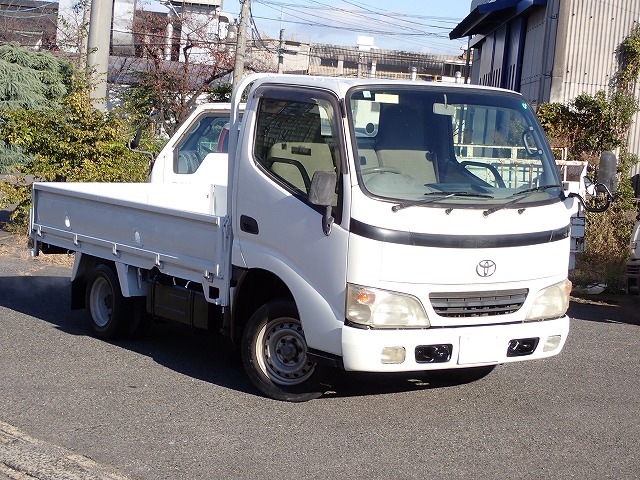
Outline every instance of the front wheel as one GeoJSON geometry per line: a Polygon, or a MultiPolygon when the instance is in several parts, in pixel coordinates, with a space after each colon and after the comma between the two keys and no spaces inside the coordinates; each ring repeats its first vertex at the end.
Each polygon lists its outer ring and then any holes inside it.
{"type": "Polygon", "coordinates": [[[295,305],[289,301],[272,301],[259,308],[250,318],[244,332],[242,342],[242,358],[245,369],[252,383],[265,395],[273,399],[294,402],[302,402],[317,398],[323,394],[319,380],[319,366],[307,357],[307,345],[302,327],[295,305]]]}

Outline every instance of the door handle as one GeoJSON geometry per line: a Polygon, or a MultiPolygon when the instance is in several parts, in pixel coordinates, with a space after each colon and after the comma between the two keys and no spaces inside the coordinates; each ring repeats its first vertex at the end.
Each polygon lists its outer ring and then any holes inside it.
{"type": "Polygon", "coordinates": [[[257,221],[253,218],[245,215],[240,215],[240,227],[241,231],[251,234],[257,235],[259,233],[259,229],[257,221]]]}

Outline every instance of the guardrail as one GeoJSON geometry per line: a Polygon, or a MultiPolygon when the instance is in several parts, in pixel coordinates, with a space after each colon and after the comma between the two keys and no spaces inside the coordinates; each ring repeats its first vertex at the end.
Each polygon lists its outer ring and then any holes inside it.
{"type": "MultiPolygon", "coordinates": [[[[524,147],[497,145],[478,145],[458,144],[453,146],[457,159],[462,162],[467,161],[475,161],[485,163],[495,168],[502,178],[507,188],[516,188],[525,187],[530,188],[536,185],[536,181],[543,171],[543,167],[540,160],[529,156],[524,147]]],[[[583,190],[584,186],[583,178],[586,174],[588,162],[567,160],[567,149],[563,148],[553,149],[555,155],[559,176],[563,182],[575,182],[578,189],[583,190]]],[[[497,186],[497,180],[491,169],[480,166],[468,165],[467,169],[483,180],[492,185],[497,186]]]]}

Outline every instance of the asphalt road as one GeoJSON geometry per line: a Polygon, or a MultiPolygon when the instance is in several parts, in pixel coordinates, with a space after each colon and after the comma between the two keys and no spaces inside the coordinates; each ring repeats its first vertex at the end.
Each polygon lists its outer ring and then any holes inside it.
{"type": "Polygon", "coordinates": [[[0,237],[0,478],[27,479],[205,479],[228,478],[265,479],[408,479],[412,478],[489,479],[521,478],[634,479],[640,476],[640,310],[638,302],[623,307],[573,303],[571,309],[574,319],[565,351],[553,359],[500,366],[486,377],[468,384],[440,384],[423,374],[381,377],[371,375],[335,374],[334,391],[315,401],[302,404],[281,403],[261,397],[249,383],[233,350],[223,341],[168,324],[156,325],[147,336],[137,341],[103,342],[90,337],[83,312],[69,311],[69,262],[29,258],[24,248],[15,249],[15,239],[0,237]]]}

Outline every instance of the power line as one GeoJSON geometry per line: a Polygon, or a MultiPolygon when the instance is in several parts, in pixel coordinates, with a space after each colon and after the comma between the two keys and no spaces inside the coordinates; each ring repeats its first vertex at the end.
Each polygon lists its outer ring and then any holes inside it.
{"type": "MultiPolygon", "coordinates": [[[[443,38],[448,38],[448,34],[442,34],[427,32],[414,32],[410,33],[396,32],[385,30],[374,30],[364,27],[355,27],[351,24],[348,24],[349,30],[359,32],[367,32],[371,34],[379,34],[385,36],[423,36],[443,38]]],[[[340,30],[344,30],[345,26],[339,26],[315,22],[301,18],[297,21],[287,20],[283,20],[284,23],[296,24],[300,25],[320,27],[324,28],[340,30]]],[[[259,17],[257,16],[253,18],[276,21],[280,19],[276,19],[267,17],[259,17]]]]}
{"type": "Polygon", "coordinates": [[[7,13],[16,13],[32,11],[46,8],[50,6],[59,3],[57,2],[49,2],[44,4],[33,7],[30,7],[20,8],[17,10],[1,9],[0,12],[7,13]]]}
{"type": "Polygon", "coordinates": [[[342,30],[365,33],[394,39],[405,38],[405,43],[423,48],[432,45],[440,47],[446,46],[450,49],[464,47],[463,42],[453,46],[446,33],[432,32],[426,29],[444,30],[449,31],[448,27],[432,23],[455,23],[459,20],[448,17],[424,16],[412,16],[407,20],[408,15],[381,11],[374,11],[353,1],[344,1],[350,5],[355,6],[357,10],[341,8],[315,0],[310,0],[313,4],[301,5],[284,1],[270,0],[254,0],[265,7],[277,11],[278,7],[287,7],[286,15],[296,20],[288,20],[257,16],[254,18],[269,21],[288,23],[294,25],[301,25],[325,29],[342,30]],[[399,31],[389,29],[389,18],[395,20],[397,25],[404,30],[399,31]],[[346,15],[339,19],[334,18],[331,14],[337,11],[342,12],[346,15]],[[429,37],[432,41],[416,42],[416,37],[429,37]],[[418,19],[432,20],[430,23],[415,21],[418,19]],[[349,16],[356,17],[350,21],[349,16]],[[442,42],[434,41],[441,38],[442,42]]]}
{"type": "Polygon", "coordinates": [[[254,18],[251,7],[250,5],[249,12],[249,16],[252,27],[252,31],[254,32],[255,36],[260,42],[265,50],[272,54],[278,53],[277,49],[273,52],[266,43],[262,39],[256,24],[254,18]]]}
{"type": "MultiPolygon", "coordinates": [[[[330,25],[311,21],[281,20],[277,18],[253,16],[254,18],[268,21],[279,22],[296,25],[303,25],[312,27],[327,28],[339,30],[348,30],[351,32],[360,32],[369,34],[373,34],[388,38],[409,37],[410,34],[400,32],[380,31],[375,31],[365,28],[359,28],[351,25],[347,28],[330,25]]],[[[407,39],[405,43],[423,47],[430,45],[439,46],[447,45],[450,48],[456,48],[452,46],[446,34],[437,34],[433,33],[427,37],[436,41],[427,41],[417,42],[407,39]],[[442,42],[437,42],[438,38],[442,42]]],[[[426,37],[426,35],[418,33],[412,33],[413,37],[426,37]]],[[[459,46],[466,45],[460,42],[459,46]]]]}
{"type": "Polygon", "coordinates": [[[5,15],[2,13],[0,13],[0,17],[11,19],[19,20],[26,19],[31,19],[49,17],[55,16],[55,13],[47,13],[31,15],[5,15]]]}

